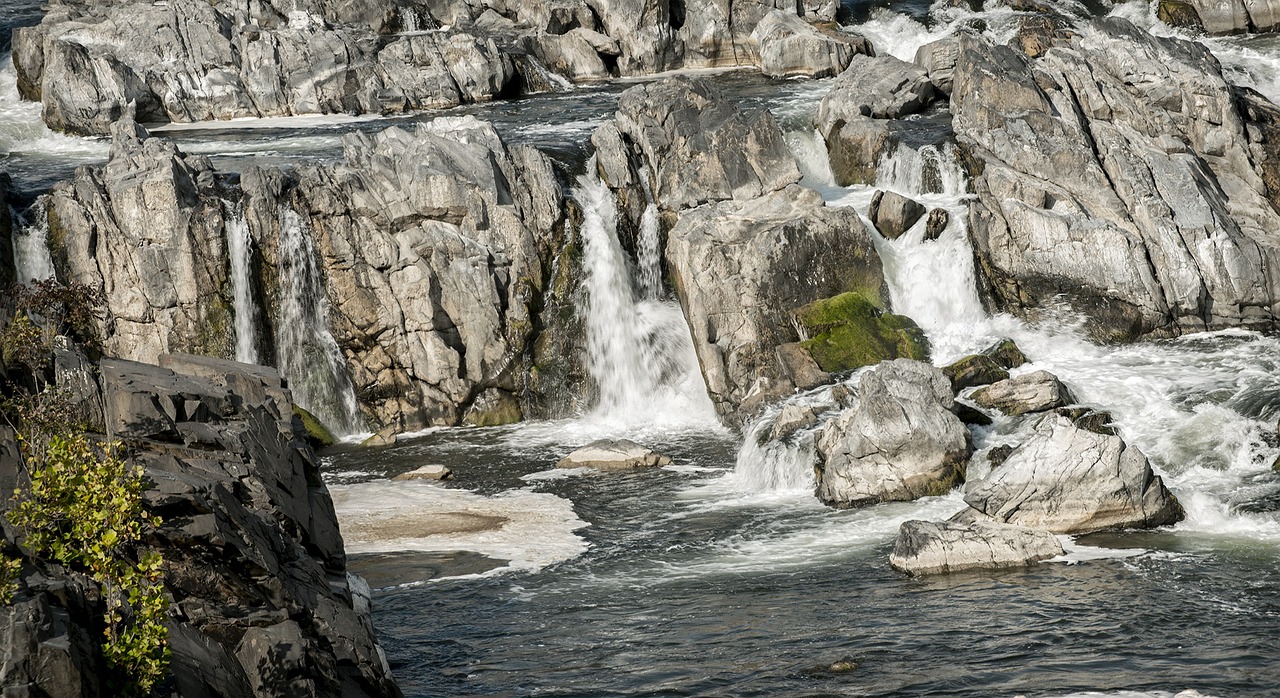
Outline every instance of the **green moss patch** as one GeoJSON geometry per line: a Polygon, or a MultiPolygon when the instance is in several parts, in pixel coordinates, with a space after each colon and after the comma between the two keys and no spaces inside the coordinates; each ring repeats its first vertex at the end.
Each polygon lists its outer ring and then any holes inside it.
{"type": "Polygon", "coordinates": [[[908,358],[928,361],[929,346],[924,334],[910,318],[885,312],[861,293],[851,292],[808,304],[795,311],[796,320],[810,338],[801,343],[823,370],[832,373],[843,372],[897,358],[908,358]]]}
{"type": "Polygon", "coordinates": [[[334,445],[338,441],[334,434],[318,419],[304,408],[294,405],[294,415],[300,419],[304,430],[304,437],[313,448],[321,448],[334,445]]]}

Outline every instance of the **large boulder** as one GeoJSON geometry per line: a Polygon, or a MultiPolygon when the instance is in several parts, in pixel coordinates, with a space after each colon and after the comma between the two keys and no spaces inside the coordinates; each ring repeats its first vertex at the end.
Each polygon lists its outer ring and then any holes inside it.
{"type": "Polygon", "coordinates": [[[1183,509],[1152,469],[1145,455],[1116,436],[1081,429],[1067,416],[1049,413],[1036,424],[1032,436],[1015,449],[1002,464],[982,480],[972,483],[964,499],[970,508],[957,516],[957,521],[988,520],[1070,534],[1128,528],[1151,528],[1175,523],[1183,518],[1183,509]]]}
{"type": "Polygon", "coordinates": [[[927,209],[916,201],[892,191],[877,191],[873,196],[867,216],[883,237],[891,240],[899,238],[918,222],[926,214],[927,209]]]}
{"type": "Polygon", "coordinates": [[[1174,26],[1201,29],[1211,34],[1232,34],[1248,32],[1270,32],[1280,28],[1280,3],[1275,0],[1160,0],[1158,4],[1158,18],[1174,26]]]}
{"type": "MultiPolygon", "coordinates": [[[[164,556],[164,586],[172,600],[168,625],[174,695],[197,696],[309,695],[400,696],[376,640],[366,603],[347,575],[344,545],[330,496],[294,419],[289,392],[272,369],[189,355],[164,355],[160,360],[170,368],[118,360],[102,360],[100,368],[108,433],[128,449],[129,463],[142,469],[149,488],[141,495],[148,515],[164,519],[146,542],[164,556]]],[[[7,689],[38,695],[100,696],[111,673],[101,650],[101,592],[85,576],[68,574],[63,568],[28,559],[11,611],[0,618],[0,630],[7,639],[0,681],[7,689]]],[[[6,445],[13,433],[0,430],[0,494],[8,501],[16,466],[6,445]]]]}
{"type": "Polygon", "coordinates": [[[682,2],[660,2],[655,4],[671,8],[668,17],[672,27],[678,27],[675,35],[676,49],[680,54],[680,63],[687,68],[702,68],[735,65],[755,65],[759,57],[752,34],[775,10],[805,18],[809,22],[834,23],[839,3],[832,0],[801,0],[797,3],[781,0],[686,0],[682,2]]]}
{"type": "Polygon", "coordinates": [[[825,503],[841,508],[857,507],[888,501],[906,501],[946,492],[962,480],[972,447],[967,429],[951,411],[954,401],[949,382],[939,369],[923,362],[901,359],[882,364],[862,375],[855,404],[825,424],[816,441],[818,480],[817,497],[825,503]]]}
{"type": "Polygon", "coordinates": [[[1064,550],[1056,535],[1046,531],[982,521],[965,524],[952,522],[913,521],[903,522],[889,560],[891,567],[906,574],[915,576],[977,570],[995,570],[1022,567],[1062,555],[1064,550]]]}
{"type": "Polygon", "coordinates": [[[1153,36],[1117,17],[1076,23],[1053,37],[1054,48],[1035,57],[973,37],[962,36],[951,101],[956,137],[969,153],[977,199],[970,212],[970,230],[982,275],[998,306],[1020,313],[1065,299],[1089,318],[1088,331],[1106,341],[1234,326],[1273,326],[1276,318],[1280,257],[1272,232],[1280,228],[1280,190],[1274,153],[1280,110],[1253,93],[1231,86],[1216,59],[1200,44],[1153,36]]]}
{"type": "Polygon", "coordinates": [[[773,10],[758,23],[751,37],[759,52],[761,72],[768,76],[777,78],[797,76],[816,78],[835,76],[845,70],[854,55],[874,53],[871,45],[865,38],[836,32],[814,26],[792,12],[773,10]]]}
{"type": "Polygon", "coordinates": [[[709,393],[719,412],[733,421],[740,419],[739,408],[751,395],[787,378],[778,356],[778,347],[802,340],[792,320],[792,311],[815,301],[851,291],[879,306],[882,281],[879,257],[866,230],[853,209],[827,208],[816,192],[794,185],[761,197],[742,201],[725,201],[686,212],[670,232],[665,254],[670,274],[689,325],[709,393]]]}
{"type": "Polygon", "coordinates": [[[632,441],[624,439],[614,440],[606,439],[593,442],[568,454],[557,463],[558,468],[574,468],[587,467],[608,470],[620,470],[668,465],[673,461],[670,457],[656,452],[632,441]]]}

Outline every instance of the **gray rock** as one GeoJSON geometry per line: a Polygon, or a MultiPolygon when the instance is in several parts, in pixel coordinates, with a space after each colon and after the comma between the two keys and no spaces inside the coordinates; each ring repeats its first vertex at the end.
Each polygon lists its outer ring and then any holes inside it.
{"type": "Polygon", "coordinates": [[[818,420],[813,407],[794,403],[784,406],[775,419],[769,435],[769,440],[776,441],[788,438],[800,430],[816,425],[818,420]]]}
{"type": "Polygon", "coordinates": [[[1037,371],[999,381],[977,391],[970,397],[980,406],[999,410],[1011,416],[1044,411],[1069,404],[1075,400],[1068,389],[1052,374],[1045,371],[1037,371]]]}
{"type": "Polygon", "coordinates": [[[1175,523],[1183,518],[1182,507],[1152,470],[1146,458],[1139,450],[1126,444],[1120,437],[1094,433],[1075,426],[1069,418],[1051,413],[1037,422],[1032,436],[1015,449],[1000,467],[971,487],[964,499],[971,509],[958,515],[960,520],[985,519],[1060,533],[1076,534],[1123,528],[1149,528],[1175,523]]]}
{"type": "Polygon", "coordinates": [[[964,357],[942,368],[943,373],[947,376],[952,386],[953,392],[958,393],[971,387],[996,383],[1009,379],[1009,373],[992,358],[982,354],[977,354],[964,357]]]}
{"type": "Polygon", "coordinates": [[[876,57],[856,54],[851,58],[848,68],[833,81],[831,89],[823,99],[815,116],[815,127],[829,139],[832,131],[842,122],[846,123],[858,116],[879,119],[895,119],[919,112],[933,100],[936,92],[925,70],[913,64],[888,56],[876,57]]]}
{"type": "Polygon", "coordinates": [[[818,78],[838,75],[847,68],[854,54],[874,53],[870,44],[865,38],[817,28],[792,12],[775,10],[768,13],[757,25],[751,37],[759,52],[761,73],[776,78],[798,76],[818,78]]]}
{"type": "Polygon", "coordinates": [[[360,445],[368,447],[388,447],[396,444],[398,440],[396,433],[395,427],[385,428],[363,440],[360,445]]]}
{"type": "Polygon", "coordinates": [[[596,441],[572,452],[558,462],[556,467],[565,468],[573,468],[588,467],[607,470],[618,470],[669,465],[672,461],[669,456],[663,455],[629,440],[621,439],[617,440],[606,439],[596,441]]]}
{"type": "Polygon", "coordinates": [[[953,37],[947,37],[923,45],[918,49],[914,58],[914,63],[924,69],[930,80],[938,91],[945,95],[950,95],[952,90],[952,79],[959,53],[959,41],[953,37]]]}
{"type": "Polygon", "coordinates": [[[397,475],[391,479],[399,481],[418,480],[430,480],[441,481],[450,479],[452,476],[452,471],[444,465],[431,464],[397,475]]]}
{"type": "Polygon", "coordinates": [[[883,363],[862,376],[856,404],[825,424],[816,441],[819,476],[816,496],[825,503],[841,508],[855,507],[888,501],[906,501],[946,492],[962,479],[972,447],[967,429],[951,410],[954,401],[949,383],[940,370],[924,362],[902,359],[883,363]]]}
{"type": "Polygon", "coordinates": [[[753,395],[782,380],[785,384],[775,395],[790,393],[792,383],[778,359],[778,347],[801,340],[791,320],[791,310],[854,288],[865,289],[877,299],[882,281],[879,259],[866,229],[852,208],[827,208],[817,193],[795,185],[756,199],[724,202],[687,211],[668,235],[665,259],[690,328],[709,393],[719,412],[733,422],[746,417],[739,409],[753,395]]]}
{"type": "MultiPolygon", "coordinates": [[[[1174,2],[1160,2],[1160,18],[1166,22],[1182,19],[1181,8],[1188,8],[1198,20],[1199,27],[1211,34],[1234,34],[1248,32],[1270,32],[1280,28],[1280,3],[1273,0],[1178,0],[1174,2]]],[[[1186,21],[1173,23],[1185,25],[1186,21]]]]}
{"type": "Polygon", "coordinates": [[[871,200],[868,216],[882,236],[888,239],[897,239],[906,232],[925,215],[927,208],[913,200],[891,191],[881,191],[877,190],[871,200]]]}
{"type": "Polygon", "coordinates": [[[982,521],[965,524],[950,522],[907,521],[903,523],[888,562],[894,569],[912,576],[979,570],[996,570],[1021,567],[1062,555],[1064,551],[1056,536],[1046,531],[982,521]]]}
{"type": "Polygon", "coordinates": [[[844,122],[836,122],[826,134],[829,164],[836,184],[840,187],[875,183],[879,163],[886,153],[897,147],[900,141],[891,121],[855,116],[844,122]]]}
{"type": "Polygon", "coordinates": [[[754,65],[760,59],[752,38],[753,32],[770,13],[776,10],[803,17],[808,21],[829,22],[835,19],[838,3],[831,0],[803,0],[793,3],[780,0],[740,0],[730,3],[719,0],[688,0],[683,3],[663,3],[671,8],[670,20],[680,27],[675,34],[676,49],[685,68],[705,68],[732,65],[754,65]]]}
{"type": "Polygon", "coordinates": [[[1280,229],[1280,182],[1268,141],[1280,119],[1275,107],[1227,82],[1216,59],[1203,46],[1170,38],[1156,38],[1119,18],[1075,23],[1054,40],[1054,48],[1033,59],[1010,48],[962,36],[951,101],[956,136],[975,161],[977,202],[970,212],[970,230],[982,270],[999,307],[1022,313],[1063,298],[1090,319],[1087,329],[1098,339],[1113,340],[1235,326],[1274,326],[1278,300],[1273,291],[1280,276],[1280,254],[1269,231],[1280,229]]]}

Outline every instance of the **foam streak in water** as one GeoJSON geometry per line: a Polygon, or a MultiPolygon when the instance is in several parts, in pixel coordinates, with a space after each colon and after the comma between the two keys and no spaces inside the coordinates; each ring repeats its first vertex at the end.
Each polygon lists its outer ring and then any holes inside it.
{"type": "Polygon", "coordinates": [[[280,213],[280,261],[281,297],[276,320],[279,370],[288,380],[297,403],[314,414],[334,432],[343,435],[361,432],[362,426],[354,391],[342,353],[328,327],[328,303],[315,249],[301,217],[290,208],[280,213]]]}

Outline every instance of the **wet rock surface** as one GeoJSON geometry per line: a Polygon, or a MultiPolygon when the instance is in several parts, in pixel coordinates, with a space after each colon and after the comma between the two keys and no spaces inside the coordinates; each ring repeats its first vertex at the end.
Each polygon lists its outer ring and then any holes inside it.
{"type": "Polygon", "coordinates": [[[965,524],[950,522],[908,521],[902,525],[889,561],[894,569],[912,576],[953,573],[975,570],[996,570],[1022,567],[1064,554],[1062,545],[1054,534],[1045,531],[981,521],[965,524]]]}
{"type": "Polygon", "coordinates": [[[624,439],[606,439],[596,441],[572,452],[558,462],[556,467],[565,468],[575,468],[586,467],[607,470],[618,470],[662,466],[671,464],[671,457],[656,452],[632,441],[624,439]]]}
{"type": "MultiPolygon", "coordinates": [[[[1043,411],[1069,404],[1074,400],[1070,392],[1054,375],[1043,370],[1012,377],[994,383],[973,393],[972,398],[978,405],[999,410],[1011,416],[1043,411]]],[[[993,372],[987,377],[996,377],[998,373],[993,372]]]]}

